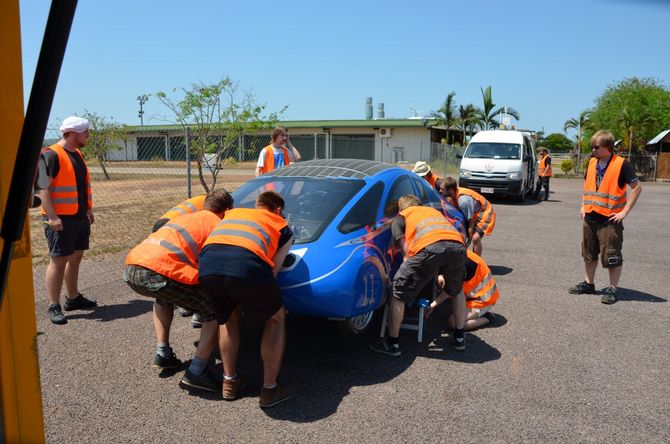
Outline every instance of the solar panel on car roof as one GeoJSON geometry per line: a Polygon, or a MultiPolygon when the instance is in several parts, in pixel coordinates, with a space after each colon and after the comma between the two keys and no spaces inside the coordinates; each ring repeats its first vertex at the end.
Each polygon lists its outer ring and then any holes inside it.
{"type": "Polygon", "coordinates": [[[266,175],[277,176],[328,177],[338,177],[365,178],[392,167],[391,165],[369,160],[351,159],[321,159],[296,163],[269,173],[266,175]]]}

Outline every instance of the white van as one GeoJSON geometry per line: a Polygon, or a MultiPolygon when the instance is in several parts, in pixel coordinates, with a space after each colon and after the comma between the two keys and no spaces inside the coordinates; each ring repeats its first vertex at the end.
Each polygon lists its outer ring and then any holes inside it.
{"type": "Polygon", "coordinates": [[[533,193],[537,175],[537,167],[534,146],[534,142],[528,133],[512,130],[491,130],[479,132],[472,137],[463,155],[458,156],[461,160],[459,179],[459,186],[470,188],[484,195],[503,195],[514,196],[518,201],[522,202],[528,194],[533,193]]]}

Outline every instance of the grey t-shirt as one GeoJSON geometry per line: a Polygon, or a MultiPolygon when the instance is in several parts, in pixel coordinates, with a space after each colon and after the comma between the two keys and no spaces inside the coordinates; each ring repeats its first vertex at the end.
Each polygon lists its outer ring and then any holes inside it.
{"type": "Polygon", "coordinates": [[[475,213],[480,210],[481,206],[480,203],[470,196],[468,195],[460,195],[458,199],[458,206],[461,211],[464,215],[467,221],[471,221],[475,213]]]}

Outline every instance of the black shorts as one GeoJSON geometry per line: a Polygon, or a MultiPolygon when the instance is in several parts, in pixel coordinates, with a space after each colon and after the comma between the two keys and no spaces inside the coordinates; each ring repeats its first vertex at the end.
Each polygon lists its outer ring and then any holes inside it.
{"type": "Polygon", "coordinates": [[[465,267],[466,253],[463,244],[456,242],[444,241],[429,245],[413,256],[404,261],[396,273],[393,280],[393,296],[410,305],[424,287],[429,283],[439,274],[443,275],[445,279],[445,292],[450,296],[455,297],[461,292],[466,273],[465,267]]]}
{"type": "Polygon", "coordinates": [[[48,244],[49,252],[51,257],[70,256],[76,251],[86,250],[89,249],[90,228],[90,224],[87,217],[79,218],[81,217],[64,216],[60,217],[63,227],[63,231],[55,231],[48,223],[48,218],[44,215],[43,220],[45,236],[48,244]]]}
{"type": "Polygon", "coordinates": [[[175,281],[144,267],[136,265],[127,265],[122,279],[137,293],[143,296],[154,298],[159,305],[171,304],[200,313],[203,321],[214,320],[212,305],[208,299],[203,296],[198,285],[188,285],[175,281]]]}
{"type": "Polygon", "coordinates": [[[269,284],[258,284],[254,282],[217,275],[200,276],[201,288],[204,296],[212,301],[212,305],[217,321],[220,325],[225,324],[237,306],[240,305],[245,315],[252,325],[256,326],[263,323],[273,316],[283,305],[280,289],[276,282],[269,284]]]}

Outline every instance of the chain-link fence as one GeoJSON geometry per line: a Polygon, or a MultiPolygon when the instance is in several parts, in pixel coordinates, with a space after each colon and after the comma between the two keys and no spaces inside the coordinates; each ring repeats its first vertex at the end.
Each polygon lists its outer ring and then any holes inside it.
{"type": "Polygon", "coordinates": [[[461,160],[458,156],[462,156],[466,148],[460,146],[436,143],[431,143],[430,158],[431,167],[439,176],[444,177],[451,176],[458,180],[460,169],[460,164],[461,160]]]}

